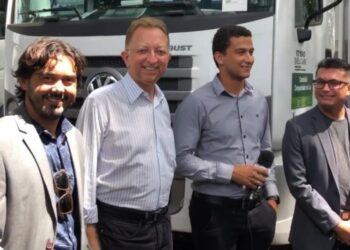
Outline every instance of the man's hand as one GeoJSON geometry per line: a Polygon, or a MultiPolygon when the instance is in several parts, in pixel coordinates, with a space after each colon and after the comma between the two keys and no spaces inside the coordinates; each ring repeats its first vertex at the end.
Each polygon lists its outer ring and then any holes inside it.
{"type": "Polygon", "coordinates": [[[278,203],[277,205],[277,202],[273,199],[268,199],[267,202],[274,210],[277,214],[278,203]]]}
{"type": "Polygon", "coordinates": [[[265,183],[266,179],[267,176],[268,178],[268,171],[269,170],[264,167],[257,165],[250,165],[238,164],[237,166],[236,164],[232,175],[231,180],[236,183],[247,187],[251,189],[255,189],[259,186],[261,186],[265,183]]]}
{"type": "Polygon", "coordinates": [[[336,233],[339,241],[347,245],[350,245],[350,221],[341,221],[334,229],[334,230],[336,233]]]}
{"type": "Polygon", "coordinates": [[[89,243],[90,246],[92,250],[99,250],[101,249],[99,240],[96,226],[94,225],[96,224],[88,224],[86,227],[86,232],[89,243]]]}

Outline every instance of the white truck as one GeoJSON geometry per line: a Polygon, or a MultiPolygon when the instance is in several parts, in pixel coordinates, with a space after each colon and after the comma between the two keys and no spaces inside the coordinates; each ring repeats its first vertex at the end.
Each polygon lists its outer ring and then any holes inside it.
{"type": "MultiPolygon", "coordinates": [[[[42,36],[53,36],[67,41],[80,50],[87,58],[88,64],[76,103],[66,114],[71,120],[75,119],[86,96],[96,88],[116,81],[126,72],[126,68],[120,56],[124,46],[125,33],[131,20],[143,16],[154,16],[162,18],[167,24],[170,32],[170,38],[172,59],[164,76],[159,80],[159,86],[165,91],[172,113],[186,95],[212,79],[217,70],[212,58],[211,41],[216,30],[223,25],[243,25],[252,31],[255,50],[255,62],[249,82],[264,93],[270,105],[271,130],[279,190],[281,200],[274,244],[286,244],[293,210],[294,201],[289,192],[285,182],[280,151],[285,122],[292,117],[309,109],[314,103],[312,81],[316,63],[326,56],[335,56],[347,59],[349,55],[347,44],[349,37],[348,13],[350,13],[349,1],[336,0],[148,0],[0,0],[0,19],[1,25],[0,48],[3,55],[0,59],[0,86],[4,86],[4,94],[0,100],[4,105],[4,113],[11,113],[17,105],[15,94],[15,80],[10,73],[16,66],[18,58],[28,44],[35,39],[42,36]]],[[[190,181],[175,177],[171,200],[173,231],[191,233],[188,215],[188,206],[191,193],[190,181]]]]}

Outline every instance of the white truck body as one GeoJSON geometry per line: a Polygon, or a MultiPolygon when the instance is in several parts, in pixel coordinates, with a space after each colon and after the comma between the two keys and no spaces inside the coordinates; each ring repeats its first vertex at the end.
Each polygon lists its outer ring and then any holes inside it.
{"type": "MultiPolygon", "coordinates": [[[[40,36],[49,36],[63,39],[79,49],[87,58],[88,64],[75,106],[67,112],[67,116],[74,120],[87,94],[95,88],[113,82],[127,71],[121,59],[120,54],[124,47],[125,32],[131,20],[143,15],[157,15],[166,22],[169,28],[172,59],[166,72],[159,82],[168,100],[172,113],[187,94],[211,80],[218,71],[212,58],[211,43],[214,34],[220,26],[236,24],[244,26],[252,31],[255,50],[255,62],[249,82],[264,93],[270,105],[271,132],[275,158],[276,170],[281,202],[278,213],[278,219],[274,244],[287,244],[288,235],[294,206],[294,201],[289,192],[285,181],[280,150],[285,124],[288,119],[309,109],[316,103],[313,97],[312,80],[317,63],[327,55],[348,58],[347,42],[349,38],[349,17],[346,13],[350,13],[348,1],[343,2],[318,17],[311,25],[312,36],[310,40],[300,43],[297,36],[297,28],[302,28],[307,17],[313,12],[334,2],[330,0],[234,0],[230,1],[212,0],[181,1],[175,0],[156,1],[128,0],[110,0],[108,5],[95,7],[96,1],[68,0],[0,0],[7,4],[5,47],[4,40],[0,38],[0,52],[4,55],[0,59],[0,86],[4,86],[4,94],[0,100],[5,106],[5,112],[9,113],[16,106],[15,97],[15,81],[10,72],[16,68],[18,58],[29,43],[40,36]],[[72,10],[54,9],[73,6],[81,14],[81,18],[72,10]]],[[[191,232],[188,214],[188,207],[191,195],[190,181],[175,177],[172,195],[172,210],[178,212],[172,215],[172,226],[174,231],[183,232],[191,232]]]]}

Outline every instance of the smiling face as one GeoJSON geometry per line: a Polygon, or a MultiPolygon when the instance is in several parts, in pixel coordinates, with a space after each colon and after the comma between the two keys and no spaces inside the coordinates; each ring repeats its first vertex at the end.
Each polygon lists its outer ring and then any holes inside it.
{"type": "Polygon", "coordinates": [[[26,110],[30,116],[36,121],[41,124],[46,121],[58,120],[62,116],[64,111],[75,101],[77,90],[77,77],[73,61],[71,58],[63,55],[57,55],[57,57],[49,59],[44,68],[34,72],[30,78],[21,81],[20,86],[25,92],[25,97],[24,101],[26,110]]]}
{"type": "MultiPolygon", "coordinates": [[[[349,84],[343,84],[340,88],[336,89],[330,89],[328,84],[325,84],[323,88],[315,88],[315,96],[318,102],[320,109],[326,113],[335,113],[343,109],[344,104],[346,100],[349,95],[349,84]]],[[[328,68],[320,68],[317,73],[316,79],[321,79],[326,82],[330,80],[335,80],[349,83],[350,79],[349,78],[349,74],[344,69],[328,68]]]]}
{"type": "Polygon", "coordinates": [[[230,37],[230,43],[225,52],[226,53],[216,52],[214,55],[217,63],[218,63],[220,70],[220,74],[225,75],[234,80],[242,81],[250,76],[250,72],[254,62],[254,58],[253,55],[254,49],[253,45],[252,38],[248,36],[242,36],[238,37],[230,37]]]}
{"type": "MultiPolygon", "coordinates": [[[[342,118],[345,114],[344,107],[346,100],[350,93],[350,88],[349,84],[344,84],[340,85],[338,89],[331,89],[328,84],[324,84],[323,88],[315,88],[315,96],[317,100],[320,110],[326,115],[334,119],[338,119],[342,118]]],[[[331,68],[320,68],[317,72],[316,79],[320,79],[325,82],[331,81],[349,82],[349,76],[347,72],[343,69],[331,68]]]]}
{"type": "Polygon", "coordinates": [[[134,32],[131,39],[122,55],[123,60],[127,66],[129,74],[140,87],[146,91],[153,90],[156,83],[166,70],[170,59],[169,48],[169,42],[167,37],[161,29],[157,28],[152,28],[138,27],[134,32]]]}

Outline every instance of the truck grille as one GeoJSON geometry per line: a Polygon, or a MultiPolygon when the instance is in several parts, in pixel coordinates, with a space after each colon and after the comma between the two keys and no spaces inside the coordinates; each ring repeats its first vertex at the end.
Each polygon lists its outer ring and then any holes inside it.
{"type": "MultiPolygon", "coordinates": [[[[168,69],[163,76],[157,83],[164,93],[169,104],[170,112],[173,114],[181,101],[191,92],[192,84],[191,72],[193,64],[193,58],[190,56],[172,56],[172,57],[168,65],[168,69]]],[[[96,75],[101,72],[112,73],[116,71],[123,75],[127,72],[125,64],[120,56],[106,57],[95,57],[87,57],[88,65],[83,74],[82,84],[79,87],[76,101],[73,106],[66,111],[66,115],[71,121],[75,122],[80,109],[89,93],[88,89],[88,85],[94,75],[96,75]]],[[[105,79],[101,81],[102,85],[107,84],[105,79]]],[[[93,88],[100,87],[99,84],[93,88]]]]}

